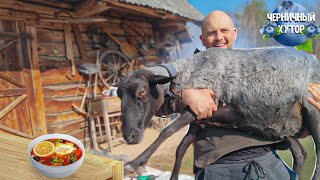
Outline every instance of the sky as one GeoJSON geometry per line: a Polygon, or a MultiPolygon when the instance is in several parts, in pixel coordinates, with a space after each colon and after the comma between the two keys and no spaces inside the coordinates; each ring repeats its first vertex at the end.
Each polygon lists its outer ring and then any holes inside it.
{"type": "MultiPolygon", "coordinates": [[[[197,9],[204,15],[206,15],[213,10],[220,10],[224,11],[228,13],[241,12],[243,8],[247,3],[251,1],[252,0],[189,0],[187,1],[191,4],[197,9]]],[[[274,0],[265,0],[265,2],[267,6],[269,12],[273,11],[279,4],[278,3],[282,1],[274,0]]],[[[291,2],[298,3],[304,6],[306,5],[310,5],[317,1],[319,2],[320,0],[292,0],[293,1],[291,2]]]]}
{"type": "MultiPolygon", "coordinates": [[[[210,12],[214,10],[219,10],[227,12],[229,14],[237,13],[241,13],[243,9],[248,3],[252,1],[253,0],[186,0],[191,4],[197,9],[205,16],[210,12]]],[[[191,30],[192,34],[193,43],[186,48],[185,47],[182,53],[181,52],[181,57],[186,57],[192,55],[195,48],[197,48],[202,51],[205,50],[198,36],[202,33],[201,32],[200,28],[192,23],[187,23],[188,28],[191,30]]],[[[310,11],[314,11],[314,7],[315,2],[320,4],[320,0],[291,0],[292,2],[297,3],[302,5],[310,11]]],[[[270,13],[279,6],[282,1],[283,0],[263,0],[266,4],[268,12],[270,12],[270,13]]],[[[236,40],[234,47],[239,49],[239,45],[236,40]]]]}

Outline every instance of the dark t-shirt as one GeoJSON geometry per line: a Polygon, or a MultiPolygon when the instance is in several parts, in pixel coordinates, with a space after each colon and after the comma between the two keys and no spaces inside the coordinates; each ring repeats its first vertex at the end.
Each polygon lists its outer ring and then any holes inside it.
{"type": "Polygon", "coordinates": [[[265,154],[273,149],[272,145],[264,145],[260,146],[256,146],[244,148],[227,154],[218,159],[214,164],[217,164],[222,163],[225,161],[234,161],[246,159],[253,158],[265,155],[265,154]]]}

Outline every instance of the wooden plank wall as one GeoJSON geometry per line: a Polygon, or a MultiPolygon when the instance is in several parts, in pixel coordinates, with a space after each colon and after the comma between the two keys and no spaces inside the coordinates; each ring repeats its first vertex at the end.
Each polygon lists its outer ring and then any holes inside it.
{"type": "MultiPolygon", "coordinates": [[[[4,1],[0,6],[0,18],[4,19],[24,21],[28,27],[35,30],[36,44],[37,49],[40,73],[40,77],[43,94],[45,110],[45,118],[48,133],[66,133],[74,136],[80,139],[84,139],[84,132],[88,138],[88,126],[85,122],[85,117],[72,110],[72,104],[75,98],[75,103],[79,106],[84,91],[80,91],[76,97],[75,96],[80,78],[80,74],[76,71],[75,77],[71,75],[70,61],[67,57],[64,33],[64,26],[63,21],[71,17],[78,18],[74,13],[68,10],[63,12],[58,8],[51,8],[33,4],[31,5],[24,2],[8,1],[4,1]]],[[[170,28],[166,27],[162,27],[158,24],[169,21],[175,25],[177,23],[184,24],[184,20],[177,19],[173,18],[169,20],[162,19],[157,16],[147,16],[142,14],[137,11],[126,11],[122,8],[115,8],[105,13],[100,13],[101,17],[108,22],[100,22],[99,24],[91,23],[84,23],[78,24],[86,54],[86,59],[81,57],[74,34],[71,35],[72,42],[74,61],[76,65],[84,63],[95,63],[97,53],[93,46],[93,41],[88,37],[87,32],[89,28],[97,25],[106,27],[118,40],[129,42],[132,46],[137,47],[138,42],[154,41],[153,48],[149,48],[148,52],[150,56],[147,57],[143,63],[154,61],[158,61],[162,58],[157,55],[162,54],[168,56],[164,53],[159,53],[157,48],[161,47],[165,49],[166,38],[161,37],[169,33],[159,32],[170,28]],[[124,23],[137,30],[136,31],[124,26],[124,23]]],[[[118,45],[114,43],[108,43],[107,47],[101,46],[100,55],[106,50],[113,50],[120,51],[118,45]]],[[[98,93],[104,89],[100,88],[98,93]]],[[[85,83],[80,85],[84,87],[85,83]]]]}
{"type": "MultiPolygon", "coordinates": [[[[84,91],[79,91],[77,96],[75,96],[80,78],[80,74],[76,71],[76,76],[71,76],[70,62],[66,57],[66,49],[64,37],[64,28],[63,24],[55,23],[51,23],[39,21],[36,25],[36,29],[38,53],[41,75],[41,79],[43,90],[45,109],[45,115],[48,133],[66,133],[80,139],[84,139],[84,130],[87,138],[88,136],[88,125],[85,120],[84,116],[72,110],[72,104],[75,98],[75,103],[79,106],[84,91]]],[[[88,37],[87,32],[88,28],[97,24],[79,24],[79,28],[81,32],[81,37],[83,41],[88,59],[83,59],[80,54],[74,35],[72,36],[73,48],[73,52],[76,65],[84,63],[95,63],[96,59],[96,51],[93,47],[93,41],[88,37]]],[[[103,24],[112,34],[122,41],[126,41],[126,34],[122,27],[123,20],[112,18],[108,22],[103,24]]],[[[151,23],[140,21],[128,21],[126,22],[150,38],[153,35],[151,23]]],[[[106,48],[101,45],[102,49],[101,53],[106,50],[115,50],[119,51],[119,46],[112,42],[106,48]]],[[[139,42],[139,35],[130,31],[131,37],[139,42]]],[[[80,86],[85,87],[84,82],[80,86]]],[[[98,93],[104,89],[100,88],[98,93]]]]}

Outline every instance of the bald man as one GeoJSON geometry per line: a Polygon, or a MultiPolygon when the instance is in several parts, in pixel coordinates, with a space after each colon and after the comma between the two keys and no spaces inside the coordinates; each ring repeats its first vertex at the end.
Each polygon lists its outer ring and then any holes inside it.
{"type": "MultiPolygon", "coordinates": [[[[217,128],[206,128],[197,135],[194,145],[195,169],[196,174],[195,179],[214,179],[221,180],[228,179],[232,180],[253,179],[297,179],[297,175],[283,163],[275,151],[274,145],[276,142],[253,136],[251,134],[231,129],[217,128]]],[[[203,46],[207,48],[232,48],[237,35],[237,31],[230,17],[225,13],[221,11],[214,11],[204,18],[201,28],[203,33],[200,36],[203,46]]],[[[183,102],[188,105],[197,116],[197,120],[212,116],[215,111],[217,111],[217,107],[214,102],[215,94],[213,91],[206,89],[184,89],[182,95],[183,102]]]]}

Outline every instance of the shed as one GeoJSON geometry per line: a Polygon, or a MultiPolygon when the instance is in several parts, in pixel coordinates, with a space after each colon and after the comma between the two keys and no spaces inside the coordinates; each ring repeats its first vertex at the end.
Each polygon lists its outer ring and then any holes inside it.
{"type": "Polygon", "coordinates": [[[203,15],[199,12],[185,0],[51,0],[0,0],[0,130],[21,136],[31,138],[48,133],[66,133],[82,140],[88,136],[88,124],[85,120],[85,117],[72,109],[72,104],[80,105],[84,92],[80,90],[85,86],[85,76],[80,84],[81,77],[76,68],[79,64],[100,62],[102,75],[104,82],[98,81],[98,94],[107,88],[105,84],[110,84],[117,81],[129,71],[145,65],[170,61],[168,54],[169,48],[175,47],[190,40],[186,26],[186,22],[191,21],[198,23],[202,21],[203,15]],[[110,68],[110,61],[114,61],[112,65],[118,64],[120,68],[110,68]],[[110,71],[116,71],[117,77],[111,77],[110,71]],[[129,47],[129,53],[123,51],[122,46],[129,47]],[[106,61],[107,57],[114,59],[106,61]],[[122,43],[121,47],[115,42],[122,43]]]}

